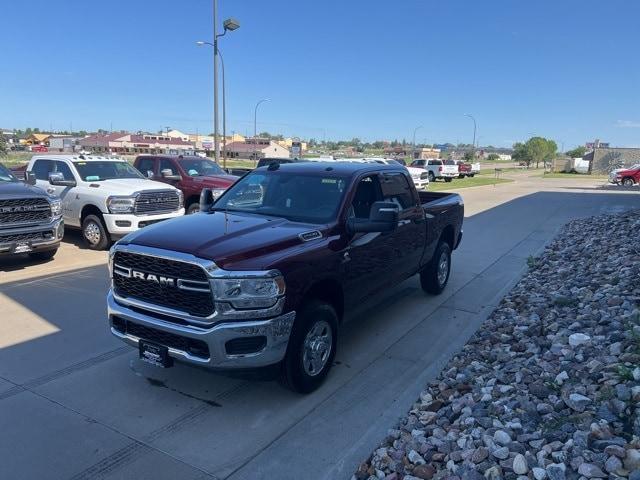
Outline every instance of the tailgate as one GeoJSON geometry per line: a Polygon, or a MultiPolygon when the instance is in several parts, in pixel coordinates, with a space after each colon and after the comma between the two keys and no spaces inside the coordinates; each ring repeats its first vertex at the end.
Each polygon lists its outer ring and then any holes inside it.
{"type": "Polygon", "coordinates": [[[442,173],[449,174],[458,174],[458,166],[456,165],[443,165],[443,168],[442,173]]]}

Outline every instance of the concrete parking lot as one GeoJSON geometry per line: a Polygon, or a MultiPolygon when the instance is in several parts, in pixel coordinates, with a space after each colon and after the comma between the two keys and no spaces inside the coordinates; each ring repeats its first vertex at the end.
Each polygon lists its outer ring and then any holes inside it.
{"type": "Polygon", "coordinates": [[[515,183],[462,190],[466,212],[463,244],[454,254],[451,281],[443,295],[431,298],[421,292],[417,278],[412,278],[375,300],[342,329],[336,364],[324,386],[309,396],[295,395],[275,382],[231,377],[179,365],[164,371],[140,363],[136,352],[111,337],[107,327],[105,301],[108,284],[106,253],[83,250],[77,234],[71,234],[54,261],[35,265],[24,259],[0,261],[0,478],[14,479],[177,478],[285,479],[290,478],[347,478],[409,407],[421,389],[476,330],[525,269],[528,256],[537,254],[569,219],[640,207],[640,191],[606,188],[601,180],[543,179],[523,173],[514,175],[515,183]]]}

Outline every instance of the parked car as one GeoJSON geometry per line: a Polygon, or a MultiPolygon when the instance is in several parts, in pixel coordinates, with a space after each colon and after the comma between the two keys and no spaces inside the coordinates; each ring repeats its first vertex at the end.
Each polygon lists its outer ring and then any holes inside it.
{"type": "MultiPolygon", "coordinates": [[[[458,177],[461,178],[470,177],[474,177],[475,173],[472,169],[472,164],[462,161],[458,161],[453,163],[458,165],[458,177]]],[[[454,161],[449,160],[444,163],[449,165],[449,163],[454,161]]]]}
{"type": "Polygon", "coordinates": [[[457,194],[417,191],[404,167],[374,163],[308,162],[260,167],[239,180],[215,201],[210,190],[202,191],[202,214],[175,219],[135,233],[117,242],[108,254],[112,284],[107,299],[111,333],[138,350],[141,359],[157,366],[169,367],[175,359],[198,366],[222,369],[243,369],[278,365],[288,386],[301,393],[315,390],[327,376],[337,350],[338,326],[355,307],[373,303],[380,293],[418,273],[424,291],[437,295],[447,286],[451,267],[451,254],[461,242],[464,211],[462,200],[457,194]]]}
{"type": "Polygon", "coordinates": [[[99,250],[105,249],[115,240],[148,225],[184,214],[182,193],[174,187],[147,179],[128,163],[124,160],[112,157],[90,157],[66,155],[41,156],[37,155],[31,158],[27,168],[27,175],[34,174],[37,186],[52,191],[61,198],[65,225],[69,227],[81,229],[86,244],[90,249],[99,250]]]}
{"type": "Polygon", "coordinates": [[[421,159],[415,160],[410,164],[411,167],[422,168],[428,171],[428,177],[430,182],[433,182],[440,178],[444,179],[446,182],[450,182],[458,176],[458,167],[453,161],[453,164],[445,164],[445,161],[438,159],[421,159]]]}
{"type": "Polygon", "coordinates": [[[609,183],[619,184],[630,187],[636,184],[640,183],[640,164],[636,164],[631,167],[613,170],[609,175],[609,183]]]}
{"type": "Polygon", "coordinates": [[[167,155],[143,155],[136,157],[134,167],[148,178],[171,185],[181,190],[183,194],[186,213],[191,214],[196,213],[199,209],[200,192],[205,188],[210,188],[215,197],[219,196],[239,178],[236,176],[227,174],[214,160],[197,156],[167,155]]]}
{"type": "Polygon", "coordinates": [[[17,179],[7,168],[0,164],[0,256],[27,253],[33,258],[39,260],[46,260],[54,257],[64,233],[64,223],[62,217],[62,205],[59,199],[39,188],[24,183],[17,179]]]}

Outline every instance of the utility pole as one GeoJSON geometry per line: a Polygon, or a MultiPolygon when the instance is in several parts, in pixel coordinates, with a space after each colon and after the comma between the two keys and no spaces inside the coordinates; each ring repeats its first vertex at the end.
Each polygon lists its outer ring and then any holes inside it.
{"type": "Polygon", "coordinates": [[[217,0],[213,0],[213,36],[214,40],[213,55],[213,65],[214,87],[214,159],[217,163],[219,160],[219,148],[218,125],[218,66],[217,64],[218,52],[217,17],[217,0]]]}

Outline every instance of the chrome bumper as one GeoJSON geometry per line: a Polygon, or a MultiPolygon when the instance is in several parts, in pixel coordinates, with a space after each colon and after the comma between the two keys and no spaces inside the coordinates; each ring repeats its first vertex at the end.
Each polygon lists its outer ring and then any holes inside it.
{"type": "Polygon", "coordinates": [[[169,356],[188,363],[205,367],[220,369],[235,369],[256,368],[275,364],[281,361],[285,356],[290,334],[296,315],[294,311],[271,319],[220,323],[209,328],[175,324],[152,316],[144,314],[117,303],[110,289],[107,297],[108,315],[112,334],[134,347],[138,347],[140,338],[129,333],[120,331],[114,327],[114,317],[145,327],[206,343],[209,351],[209,358],[204,358],[176,348],[168,347],[169,356]],[[226,343],[232,339],[266,336],[266,344],[261,350],[253,353],[231,355],[226,352],[226,343]]]}
{"type": "Polygon", "coordinates": [[[49,223],[19,227],[0,229],[0,255],[13,253],[17,244],[28,244],[32,252],[50,250],[58,246],[64,234],[64,223],[62,218],[58,218],[49,223]],[[49,232],[53,235],[49,238],[38,240],[8,240],[7,237],[10,236],[25,234],[38,234],[36,233],[49,232]]]}

